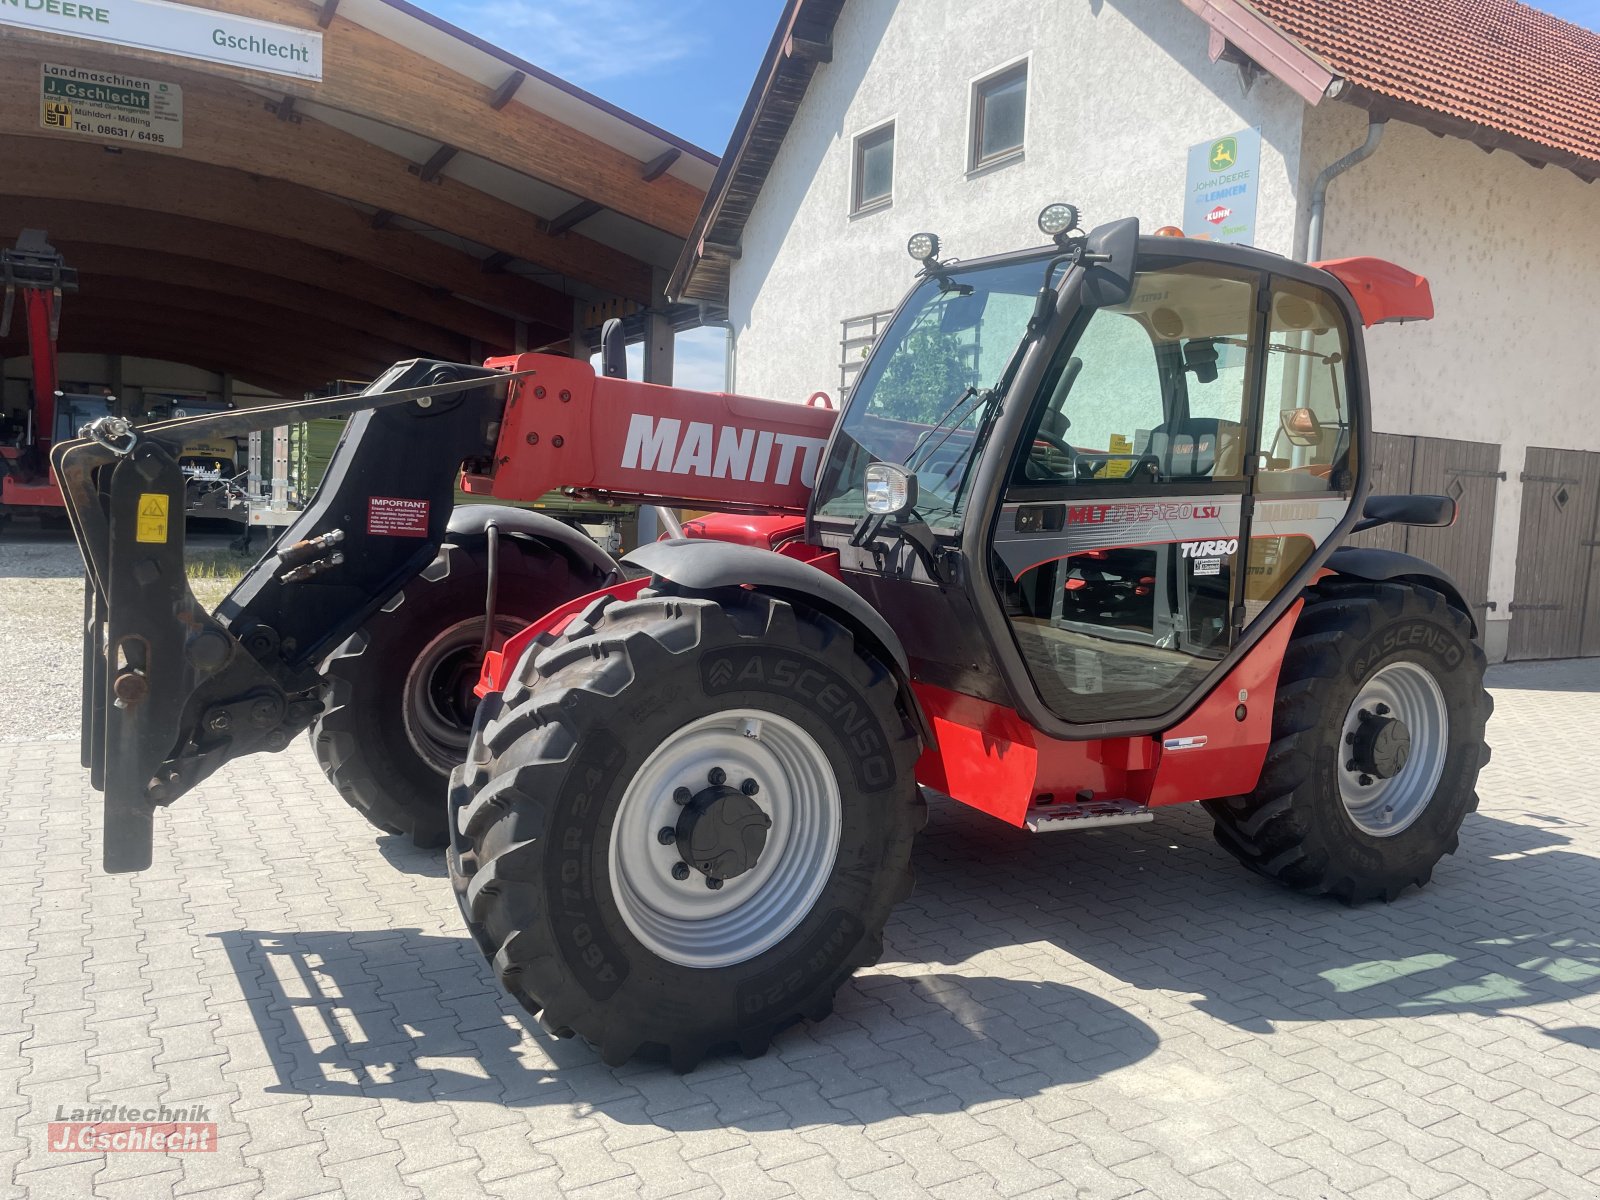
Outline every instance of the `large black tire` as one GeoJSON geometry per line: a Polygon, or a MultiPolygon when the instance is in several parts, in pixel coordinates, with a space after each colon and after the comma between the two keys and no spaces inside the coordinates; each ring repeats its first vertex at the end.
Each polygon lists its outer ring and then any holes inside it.
{"type": "MultiPolygon", "coordinates": [[[[433,562],[332,654],[325,664],[324,710],[308,731],[318,762],[344,799],[380,831],[409,837],[420,848],[440,847],[448,842],[446,803],[449,772],[465,758],[475,702],[469,688],[476,677],[486,600],[487,570],[485,550],[446,542],[433,562]]],[[[526,538],[500,537],[496,621],[497,642],[569,600],[605,585],[593,568],[577,567],[553,548],[526,538]]]]}
{"type": "MultiPolygon", "coordinates": [[[[687,1072],[712,1048],[732,1045],[751,1057],[764,1052],[773,1034],[801,1019],[823,1019],[843,981],[882,954],[881,934],[891,907],[911,892],[910,846],[927,813],[912,774],[921,743],[888,670],[833,619],[757,593],[737,590],[717,601],[651,593],[587,612],[545,649],[529,652],[504,697],[489,697],[480,710],[469,761],[457,774],[450,801],[458,832],[449,862],[468,925],[504,987],[553,1033],[582,1035],[614,1066],[641,1052],[687,1072]],[[696,736],[695,729],[753,711],[763,717],[758,743],[787,721],[813,740],[822,774],[837,788],[837,851],[831,865],[804,874],[819,890],[810,905],[798,899],[767,933],[772,943],[734,941],[712,949],[742,960],[694,966],[640,940],[624,914],[611,856],[650,839],[657,813],[688,790],[631,784],[696,736]]],[[[773,845],[798,846],[780,839],[784,818],[772,797],[786,794],[780,777],[755,796],[771,812],[773,845]]],[[[685,866],[680,885],[685,897],[706,896],[711,879],[685,866]]],[[[738,895],[738,915],[772,892],[751,866],[754,891],[738,895]]],[[[680,866],[663,861],[661,873],[640,872],[651,887],[680,866]]],[[[780,878],[786,854],[770,847],[772,879],[780,878]]]]}
{"type": "MultiPolygon", "coordinates": [[[[1483,733],[1494,703],[1483,689],[1485,655],[1472,638],[1469,619],[1438,592],[1421,585],[1329,579],[1315,589],[1300,616],[1284,658],[1274,710],[1273,738],[1256,791],[1247,796],[1207,802],[1218,842],[1249,868],[1303,892],[1332,895],[1351,905],[1377,898],[1393,900],[1409,886],[1426,884],[1440,858],[1455,851],[1463,818],[1477,807],[1476,778],[1489,756],[1483,733]],[[1433,678],[1449,719],[1442,768],[1430,795],[1423,784],[1415,794],[1425,797],[1409,823],[1379,835],[1371,830],[1389,819],[1380,800],[1362,812],[1363,827],[1341,793],[1341,773],[1354,778],[1358,809],[1363,795],[1403,782],[1405,772],[1428,763],[1420,743],[1395,768],[1393,759],[1385,763],[1392,776],[1365,775],[1353,755],[1375,753],[1358,745],[1366,702],[1350,716],[1357,698],[1371,694],[1377,676],[1397,664],[1411,664],[1433,678]]],[[[1422,678],[1403,667],[1386,677],[1422,678]]]]}

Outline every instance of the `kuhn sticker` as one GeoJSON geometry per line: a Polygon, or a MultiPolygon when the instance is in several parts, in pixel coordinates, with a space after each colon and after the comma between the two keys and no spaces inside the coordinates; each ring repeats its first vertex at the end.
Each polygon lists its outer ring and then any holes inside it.
{"type": "Polygon", "coordinates": [[[1181,550],[1183,557],[1193,559],[1225,557],[1235,554],[1238,549],[1238,538],[1187,542],[1181,543],[1181,550]]]}
{"type": "Polygon", "coordinates": [[[800,484],[813,487],[825,439],[700,422],[685,423],[676,418],[655,418],[643,413],[631,415],[621,463],[622,468],[787,486],[793,481],[798,464],[800,484]]]}

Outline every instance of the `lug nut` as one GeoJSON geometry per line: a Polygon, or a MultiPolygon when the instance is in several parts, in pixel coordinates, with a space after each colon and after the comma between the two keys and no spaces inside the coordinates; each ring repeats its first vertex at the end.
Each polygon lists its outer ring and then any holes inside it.
{"type": "Polygon", "coordinates": [[[676,838],[676,832],[674,827],[663,827],[658,832],[657,838],[659,843],[664,846],[675,844],[676,838]]]}
{"type": "Polygon", "coordinates": [[[1380,703],[1376,707],[1376,713],[1380,716],[1385,716],[1391,711],[1388,705],[1380,703]]]}
{"type": "Polygon", "coordinates": [[[713,891],[720,890],[723,885],[723,880],[713,877],[708,876],[706,880],[706,885],[708,889],[713,891]]]}
{"type": "Polygon", "coordinates": [[[690,874],[690,870],[687,864],[680,861],[674,864],[671,870],[672,875],[674,879],[679,881],[686,880],[690,874]]]}
{"type": "Polygon", "coordinates": [[[740,787],[741,792],[747,796],[755,796],[759,791],[759,785],[754,778],[746,778],[742,783],[740,787]]]}
{"type": "Polygon", "coordinates": [[[720,786],[724,784],[726,780],[726,773],[721,767],[714,767],[708,773],[708,782],[713,786],[720,786]]]}
{"type": "Polygon", "coordinates": [[[680,787],[675,790],[673,798],[678,805],[686,805],[692,800],[692,794],[687,787],[680,787]]]}
{"type": "Polygon", "coordinates": [[[1366,722],[1371,720],[1373,715],[1371,711],[1364,708],[1359,711],[1358,717],[1361,722],[1366,722]]]}
{"type": "Polygon", "coordinates": [[[1347,771],[1353,772],[1357,770],[1359,765],[1357,760],[1351,758],[1345,765],[1347,771]]]}
{"type": "Polygon", "coordinates": [[[1366,774],[1362,774],[1359,778],[1359,784],[1362,786],[1369,786],[1372,782],[1372,777],[1366,774]]]}

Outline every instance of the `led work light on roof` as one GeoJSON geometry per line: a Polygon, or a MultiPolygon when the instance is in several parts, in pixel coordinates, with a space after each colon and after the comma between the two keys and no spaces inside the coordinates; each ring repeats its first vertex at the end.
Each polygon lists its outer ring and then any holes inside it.
{"type": "Polygon", "coordinates": [[[921,262],[928,264],[935,260],[940,248],[940,241],[936,234],[925,232],[920,232],[911,236],[907,244],[907,251],[912,258],[921,262]]]}
{"type": "Polygon", "coordinates": [[[917,477],[903,465],[879,462],[867,465],[864,475],[865,506],[868,513],[879,516],[903,514],[915,505],[917,498],[917,477]]]}
{"type": "Polygon", "coordinates": [[[1080,214],[1077,208],[1069,203],[1057,202],[1046,206],[1038,215],[1038,225],[1041,231],[1052,238],[1068,232],[1077,226],[1080,214]]]}

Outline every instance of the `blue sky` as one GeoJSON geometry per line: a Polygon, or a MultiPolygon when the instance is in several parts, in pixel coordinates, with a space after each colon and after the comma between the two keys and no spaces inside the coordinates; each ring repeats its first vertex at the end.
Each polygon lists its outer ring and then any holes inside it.
{"type": "Polygon", "coordinates": [[[783,7],[782,0],[416,0],[432,12],[720,156],[783,7]]]}

